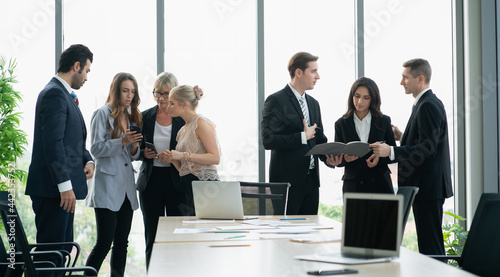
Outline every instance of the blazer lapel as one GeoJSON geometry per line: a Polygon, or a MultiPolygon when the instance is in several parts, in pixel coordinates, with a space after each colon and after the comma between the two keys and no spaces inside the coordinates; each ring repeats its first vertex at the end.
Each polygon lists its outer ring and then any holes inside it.
{"type": "Polygon", "coordinates": [[[348,132],[350,138],[349,141],[360,141],[359,135],[358,135],[355,127],[354,118],[354,114],[346,119],[347,130],[347,134],[348,132]]]}
{"type": "Polygon", "coordinates": [[[148,142],[153,143],[154,132],[155,128],[157,111],[158,110],[158,106],[156,105],[148,114],[146,119],[143,119],[143,124],[147,124],[148,126],[148,135],[147,133],[148,136],[145,141],[148,142]]]}
{"type": "Polygon", "coordinates": [[[76,104],[72,97],[66,89],[66,88],[57,78],[53,77],[51,81],[52,81],[59,86],[62,91],[66,96],[67,97],[67,101],[71,103],[69,104],[72,105],[79,117],[81,121],[82,125],[82,131],[84,139],[86,139],[87,134],[85,122],[82,114],[79,107],[76,104]]]}
{"type": "Polygon", "coordinates": [[[302,110],[298,101],[296,97],[288,85],[286,87],[286,93],[288,96],[293,106],[298,114],[301,121],[304,119],[304,114],[303,116],[302,110]]]}
{"type": "Polygon", "coordinates": [[[383,130],[378,129],[375,125],[375,123],[377,119],[372,116],[371,122],[370,125],[370,129],[369,133],[368,142],[376,142],[377,138],[382,137],[384,136],[379,136],[379,132],[383,130]]]}
{"type": "Polygon", "coordinates": [[[412,112],[409,120],[401,139],[401,145],[402,145],[406,144],[407,136],[408,136],[413,124],[416,119],[419,108],[419,107],[424,100],[425,99],[433,94],[432,90],[428,90],[419,100],[412,108],[412,112]]]}

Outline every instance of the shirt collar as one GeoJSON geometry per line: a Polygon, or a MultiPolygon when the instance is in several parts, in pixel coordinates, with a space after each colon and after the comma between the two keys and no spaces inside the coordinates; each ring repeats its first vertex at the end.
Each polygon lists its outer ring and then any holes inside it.
{"type": "Polygon", "coordinates": [[[73,91],[70,85],[63,79],[57,75],[54,76],[54,77],[61,82],[66,89],[69,94],[71,94],[72,91],[73,93],[73,91]]]}
{"type": "Polygon", "coordinates": [[[305,93],[301,96],[293,87],[289,82],[288,85],[296,97],[299,102],[301,100],[299,99],[304,99],[305,102],[305,97],[306,93],[304,92],[305,93]]]}
{"type": "Polygon", "coordinates": [[[360,120],[356,114],[357,113],[353,112],[354,120],[357,121],[362,122],[371,123],[371,117],[372,119],[371,111],[369,111],[367,115],[362,119],[364,120],[360,120]]]}
{"type": "Polygon", "coordinates": [[[431,89],[429,88],[426,89],[418,94],[417,97],[416,97],[413,105],[416,105],[421,97],[428,91],[431,89]]]}

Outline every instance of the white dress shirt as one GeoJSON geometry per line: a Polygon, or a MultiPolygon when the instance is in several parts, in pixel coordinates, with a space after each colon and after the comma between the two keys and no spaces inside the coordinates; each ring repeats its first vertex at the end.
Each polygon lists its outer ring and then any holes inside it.
{"type": "Polygon", "coordinates": [[[371,123],[372,116],[370,110],[367,115],[361,121],[358,117],[355,112],[353,113],[354,117],[354,122],[357,134],[360,139],[360,141],[367,143],[368,141],[370,131],[371,123]]]}

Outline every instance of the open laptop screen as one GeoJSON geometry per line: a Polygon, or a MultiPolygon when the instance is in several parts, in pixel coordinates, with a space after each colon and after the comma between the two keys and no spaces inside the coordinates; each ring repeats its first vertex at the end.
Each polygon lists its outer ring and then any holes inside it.
{"type": "Polygon", "coordinates": [[[344,211],[342,247],[342,253],[348,255],[359,256],[378,257],[398,255],[401,241],[402,223],[402,204],[403,200],[401,195],[383,194],[353,193],[346,193],[344,196],[344,211]]]}

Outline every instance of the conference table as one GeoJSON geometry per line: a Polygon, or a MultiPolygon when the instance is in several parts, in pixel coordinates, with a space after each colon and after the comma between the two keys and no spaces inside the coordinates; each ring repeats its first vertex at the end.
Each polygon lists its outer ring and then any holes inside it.
{"type": "MultiPolygon", "coordinates": [[[[340,245],[341,223],[320,215],[310,215],[308,216],[286,216],[286,222],[316,225],[317,231],[315,235],[325,238],[325,242],[320,240],[313,243],[307,243],[292,241],[289,234],[272,234],[268,237],[257,230],[251,230],[247,233],[221,233],[213,231],[217,227],[227,230],[246,228],[242,221],[229,222],[202,220],[195,217],[160,217],[155,241],[148,271],[148,276],[260,276],[313,276],[307,274],[307,271],[345,269],[355,269],[359,272],[353,276],[382,276],[435,277],[452,276],[456,277],[477,276],[470,273],[425,256],[401,246],[400,258],[389,262],[359,265],[348,265],[298,260],[293,257],[300,255],[317,254],[326,254],[340,252],[340,245]],[[199,233],[189,233],[193,230],[203,231],[199,233]],[[294,218],[307,218],[307,220],[294,220],[294,218]]],[[[262,216],[260,220],[272,220],[277,216],[262,216]]]]}

